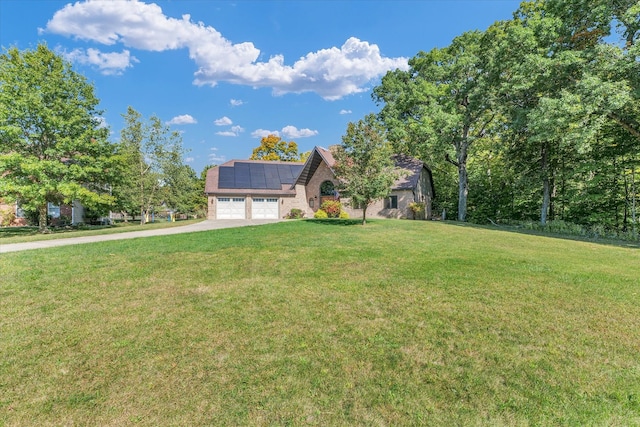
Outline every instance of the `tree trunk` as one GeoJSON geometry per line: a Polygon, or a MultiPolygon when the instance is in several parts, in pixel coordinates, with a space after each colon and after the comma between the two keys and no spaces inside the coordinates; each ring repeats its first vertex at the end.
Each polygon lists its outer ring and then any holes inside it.
{"type": "Polygon", "coordinates": [[[543,198],[541,210],[540,221],[540,225],[546,225],[547,220],[547,216],[550,204],[550,181],[549,176],[548,153],[548,148],[545,144],[542,148],[541,159],[541,165],[543,184],[543,198]]]}
{"type": "Polygon", "coordinates": [[[362,224],[363,226],[366,225],[366,212],[368,207],[368,203],[364,205],[363,210],[362,224]]]}
{"type": "Polygon", "coordinates": [[[44,203],[44,204],[40,206],[38,210],[39,212],[39,230],[40,232],[44,232],[47,228],[48,216],[48,211],[47,202],[44,203]]]}
{"type": "Polygon", "coordinates": [[[457,161],[458,165],[459,185],[458,214],[458,221],[462,222],[466,221],[468,191],[468,174],[466,166],[468,145],[464,142],[460,144],[457,161]]]}

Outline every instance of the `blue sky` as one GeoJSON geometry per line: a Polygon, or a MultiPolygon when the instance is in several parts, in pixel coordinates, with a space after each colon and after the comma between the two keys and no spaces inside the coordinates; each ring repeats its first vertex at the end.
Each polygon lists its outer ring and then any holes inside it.
{"type": "Polygon", "coordinates": [[[182,134],[186,161],[198,174],[207,164],[219,164],[232,159],[247,159],[262,136],[272,133],[297,143],[302,152],[318,145],[326,147],[340,142],[348,123],[380,109],[371,99],[371,90],[387,70],[406,67],[407,60],[421,51],[448,45],[454,37],[467,30],[484,29],[497,20],[510,19],[520,2],[509,0],[320,1],[196,0],[147,1],[103,0],[70,2],[53,0],[0,0],[0,46],[30,49],[42,42],[68,59],[76,70],[94,84],[107,123],[116,142],[123,124],[122,115],[130,105],[146,118],[153,114],[182,134]]]}

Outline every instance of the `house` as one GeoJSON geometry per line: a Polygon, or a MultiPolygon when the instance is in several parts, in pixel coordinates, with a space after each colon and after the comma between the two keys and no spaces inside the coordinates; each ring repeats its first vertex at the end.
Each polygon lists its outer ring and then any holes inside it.
{"type": "MultiPolygon", "coordinates": [[[[48,203],[47,209],[52,225],[63,224],[75,224],[84,222],[84,207],[78,201],[74,200],[71,205],[67,204],[56,205],[52,203],[48,203]]],[[[28,225],[28,220],[25,214],[22,210],[17,202],[9,203],[0,199],[0,224],[11,226],[23,226],[28,225]]]]}
{"type": "MultiPolygon", "coordinates": [[[[338,183],[333,170],[335,159],[329,150],[315,146],[305,163],[251,160],[233,160],[208,170],[206,179],[205,190],[208,200],[208,219],[273,219],[282,218],[295,208],[304,211],[306,217],[311,217],[320,207],[323,201],[341,199],[337,189],[338,183]]],[[[407,172],[395,182],[388,198],[372,203],[367,210],[367,217],[402,218],[413,218],[413,213],[409,207],[411,202],[420,202],[425,204],[425,218],[431,219],[431,206],[435,193],[431,172],[423,162],[405,155],[395,155],[393,159],[397,167],[407,172]]],[[[362,217],[362,211],[343,203],[343,207],[352,218],[362,217]]],[[[342,197],[341,201],[349,202],[342,197]]]]}

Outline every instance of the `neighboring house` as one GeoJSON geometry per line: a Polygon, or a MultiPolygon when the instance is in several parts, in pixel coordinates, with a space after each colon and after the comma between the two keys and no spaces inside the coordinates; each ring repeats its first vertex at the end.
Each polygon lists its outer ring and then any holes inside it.
{"type": "MultiPolygon", "coordinates": [[[[249,219],[282,218],[294,208],[302,210],[306,217],[312,217],[324,200],[341,199],[337,190],[338,182],[333,171],[335,160],[329,150],[319,147],[315,147],[305,163],[272,161],[246,160],[233,160],[208,170],[206,179],[205,192],[208,198],[208,219],[249,219]]],[[[435,194],[431,172],[424,163],[407,156],[395,155],[394,160],[397,167],[405,170],[406,174],[396,181],[392,187],[390,196],[369,206],[367,213],[367,217],[404,218],[413,218],[413,213],[409,207],[410,202],[425,202],[425,217],[430,220],[432,200],[435,194]]],[[[362,209],[356,209],[344,202],[343,207],[352,218],[362,217],[362,209]]],[[[349,201],[343,198],[342,202],[349,201]]]]}
{"type": "MultiPolygon", "coordinates": [[[[77,200],[70,205],[65,204],[57,205],[48,202],[48,215],[51,219],[51,225],[66,224],[76,224],[84,221],[84,208],[77,200]]],[[[5,217],[10,216],[12,219],[10,226],[25,226],[28,222],[24,213],[18,203],[6,203],[0,199],[0,224],[3,224],[5,217]]]]}

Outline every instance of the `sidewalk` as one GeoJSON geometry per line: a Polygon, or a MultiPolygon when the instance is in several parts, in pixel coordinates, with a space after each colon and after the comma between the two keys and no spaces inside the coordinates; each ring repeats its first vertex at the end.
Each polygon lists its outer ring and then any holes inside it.
{"type": "Polygon", "coordinates": [[[207,220],[188,225],[163,229],[148,230],[91,236],[76,237],[20,243],[6,244],[0,243],[0,253],[4,253],[61,246],[82,244],[106,241],[178,234],[205,231],[217,229],[228,228],[275,223],[282,220],[207,220]]]}

